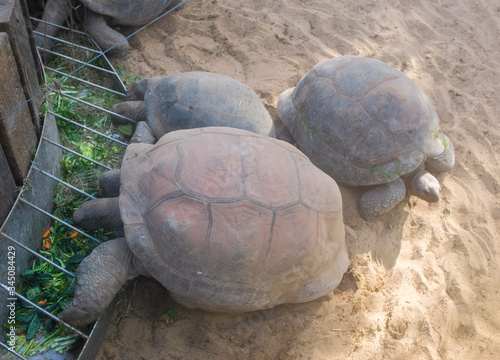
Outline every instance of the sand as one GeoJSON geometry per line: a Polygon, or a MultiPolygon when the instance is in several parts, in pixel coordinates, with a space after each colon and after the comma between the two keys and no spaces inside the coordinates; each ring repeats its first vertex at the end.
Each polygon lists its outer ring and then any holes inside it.
{"type": "Polygon", "coordinates": [[[125,59],[114,60],[115,66],[123,66],[128,74],[145,77],[197,70],[210,71],[230,76],[246,83],[257,92],[275,120],[279,93],[293,86],[316,63],[339,55],[355,54],[379,59],[404,72],[419,85],[435,104],[443,129],[452,140],[456,150],[456,165],[452,171],[438,176],[442,186],[441,201],[432,205],[409,195],[390,213],[370,222],[360,219],[357,207],[359,190],[342,187],[348,248],[351,264],[340,285],[331,295],[310,303],[279,306],[273,309],[240,315],[218,315],[184,308],[174,303],[154,281],[142,279],[137,283],[135,297],[117,307],[116,324],[111,326],[97,359],[465,359],[500,359],[500,226],[499,164],[500,136],[500,3],[496,0],[278,0],[274,1],[212,0],[191,0],[182,10],[174,12],[130,40],[132,50],[125,59]],[[170,308],[180,313],[176,320],[167,324],[162,316],[170,308]]]}

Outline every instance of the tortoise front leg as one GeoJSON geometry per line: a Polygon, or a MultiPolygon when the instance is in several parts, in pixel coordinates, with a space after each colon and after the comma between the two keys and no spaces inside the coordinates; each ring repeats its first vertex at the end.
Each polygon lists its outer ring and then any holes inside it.
{"type": "MultiPolygon", "coordinates": [[[[111,111],[115,113],[132,119],[138,122],[147,120],[147,114],[144,101],[124,101],[114,105],[111,111]]],[[[130,123],[119,116],[113,115],[111,117],[112,122],[115,126],[120,125],[126,125],[130,123]]]]}
{"type": "Polygon", "coordinates": [[[362,195],[360,201],[360,213],[364,220],[368,220],[376,216],[381,215],[386,213],[403,200],[406,194],[406,187],[404,181],[400,178],[386,184],[376,186],[362,195]]]}
{"type": "Polygon", "coordinates": [[[119,169],[114,169],[106,172],[99,178],[99,186],[102,197],[118,197],[119,195],[120,186],[121,170],[119,169]]]}
{"type": "MultiPolygon", "coordinates": [[[[126,101],[115,104],[112,109],[113,112],[127,117],[136,120],[137,122],[136,128],[134,134],[131,139],[130,143],[140,143],[153,144],[156,142],[156,138],[151,128],[147,123],[147,113],[144,101],[126,101]]],[[[112,116],[111,120],[115,126],[124,124],[124,120],[117,116],[112,116]]]]}
{"type": "Polygon", "coordinates": [[[152,130],[145,120],[137,123],[135,131],[130,141],[130,143],[135,143],[154,144],[157,140],[152,130]]]}
{"type": "Polygon", "coordinates": [[[59,317],[62,320],[76,327],[82,327],[96,320],[106,308],[123,285],[129,280],[139,275],[133,264],[135,257],[129,248],[124,238],[112,240],[103,243],[93,250],[91,254],[82,261],[77,270],[75,284],[74,297],[71,303],[67,306],[59,317]]]}
{"type": "Polygon", "coordinates": [[[127,54],[129,46],[128,42],[123,35],[109,26],[103,16],[88,9],[86,9],[84,22],[84,26],[89,35],[92,37],[103,51],[107,51],[107,55],[118,58],[123,57],[127,54]],[[114,48],[108,51],[109,48],[113,47],[114,48]],[[114,47],[113,46],[119,44],[114,47]]]}
{"type": "Polygon", "coordinates": [[[140,101],[140,100],[144,101],[146,92],[148,87],[149,80],[148,78],[137,81],[133,84],[128,90],[130,96],[130,100],[133,101],[140,101]]]}
{"type": "Polygon", "coordinates": [[[90,231],[94,231],[101,228],[120,229],[124,226],[120,215],[119,204],[119,197],[113,197],[111,198],[101,198],[88,201],[84,203],[74,212],[73,217],[74,224],[90,231]]]}
{"type": "Polygon", "coordinates": [[[55,36],[55,35],[59,29],[51,24],[62,25],[64,21],[69,15],[71,11],[70,2],[69,0],[49,0],[46,4],[42,19],[35,30],[41,34],[36,34],[34,35],[36,46],[50,50],[52,47],[52,40],[45,36],[55,36]]]}
{"type": "Polygon", "coordinates": [[[435,172],[445,172],[450,170],[453,168],[455,161],[455,153],[453,145],[450,139],[443,133],[438,133],[438,140],[442,142],[444,149],[444,151],[436,156],[427,159],[425,163],[425,167],[428,171],[435,172]]]}

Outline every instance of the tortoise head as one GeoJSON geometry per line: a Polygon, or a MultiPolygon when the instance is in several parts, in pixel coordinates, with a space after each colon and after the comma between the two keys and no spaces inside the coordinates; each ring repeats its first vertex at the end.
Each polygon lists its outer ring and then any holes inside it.
{"type": "Polygon", "coordinates": [[[439,194],[441,187],[438,180],[431,174],[422,168],[419,168],[412,174],[409,189],[412,194],[430,203],[439,201],[440,196],[439,194]]]}

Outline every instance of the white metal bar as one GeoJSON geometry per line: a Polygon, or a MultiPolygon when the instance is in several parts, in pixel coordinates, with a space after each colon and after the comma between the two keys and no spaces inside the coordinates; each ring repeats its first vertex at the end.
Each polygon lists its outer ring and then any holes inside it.
{"type": "Polygon", "coordinates": [[[77,192],[91,199],[95,199],[95,197],[94,196],[89,194],[66,182],[51,174],[40,169],[34,165],[33,164],[33,169],[52,179],[77,192]]]}
{"type": "Polygon", "coordinates": [[[46,66],[44,66],[45,69],[58,74],[78,81],[94,87],[103,90],[119,95],[124,97],[128,97],[128,95],[99,85],[82,79],[77,77],[46,66]]]}
{"type": "Polygon", "coordinates": [[[55,146],[60,148],[86,160],[91,162],[108,170],[112,170],[112,168],[99,162],[89,158],[75,151],[64,146],[44,137],[42,139],[54,145],[55,146]]]}
{"type": "Polygon", "coordinates": [[[108,139],[109,140],[117,143],[124,146],[127,146],[128,144],[112,137],[106,135],[100,132],[90,128],[84,125],[53,112],[54,111],[49,111],[47,112],[67,122],[71,123],[84,129],[90,131],[103,137],[108,139]]]}
{"type": "Polygon", "coordinates": [[[61,92],[62,95],[66,97],[79,102],[87,105],[107,113],[121,118],[125,120],[134,124],[138,123],[137,122],[137,121],[128,117],[115,113],[111,111],[98,106],[90,103],[81,99],[74,97],[65,93],[61,92]]]}
{"type": "Polygon", "coordinates": [[[28,303],[39,311],[56,321],[64,325],[73,331],[86,340],[88,340],[88,335],[87,335],[63,321],[49,312],[39,306],[20,294],[15,291],[11,291],[5,284],[1,283],[0,282],[0,287],[2,288],[9,293],[13,292],[16,297],[24,302],[28,303]]]}
{"type": "Polygon", "coordinates": [[[66,274],[74,278],[76,276],[75,275],[54,262],[48,259],[42,255],[19,242],[5,233],[4,232],[0,232],[0,236],[1,235],[13,243],[27,251],[46,262],[50,263],[52,265],[60,270],[66,274]]]}
{"type": "Polygon", "coordinates": [[[20,197],[20,201],[26,204],[40,212],[46,215],[54,220],[58,221],[68,227],[75,231],[76,231],[98,243],[99,245],[103,242],[90,235],[78,228],[53,215],[46,211],[27,201],[21,198],[20,197]]]}

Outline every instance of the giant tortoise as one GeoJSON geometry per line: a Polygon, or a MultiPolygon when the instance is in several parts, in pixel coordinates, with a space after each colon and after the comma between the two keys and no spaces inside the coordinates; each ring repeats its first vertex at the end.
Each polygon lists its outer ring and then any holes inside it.
{"type": "MultiPolygon", "coordinates": [[[[138,26],[146,24],[160,15],[171,5],[178,0],[144,0],[140,1],[126,0],[78,0],[84,7],[82,12],[84,28],[100,47],[105,52],[116,44],[121,43],[109,51],[109,56],[121,57],[125,56],[129,47],[128,42],[122,34],[109,26],[138,26]]],[[[35,37],[37,45],[43,48],[51,49],[51,39],[44,35],[54,36],[59,28],[50,24],[62,25],[66,18],[70,15],[72,8],[78,8],[78,1],[70,0],[49,0],[45,6],[42,20],[37,27],[37,33],[35,37]]]]}
{"type": "Polygon", "coordinates": [[[407,186],[411,193],[429,202],[439,201],[440,184],[437,179],[427,171],[441,172],[450,170],[454,164],[454,149],[450,140],[440,129],[438,116],[429,99],[419,87],[403,73],[378,60],[357,56],[342,56],[317,64],[301,79],[296,87],[287,90],[280,95],[277,107],[278,115],[299,147],[311,160],[314,164],[331,176],[340,184],[351,186],[372,186],[361,198],[360,214],[366,219],[388,212],[405,197],[407,186]]]}
{"type": "MultiPolygon", "coordinates": [[[[271,116],[256,93],[247,85],[230,77],[214,73],[199,71],[194,71],[154,77],[141,80],[132,85],[129,90],[131,100],[118,103],[113,107],[112,111],[124,117],[138,121],[135,134],[131,142],[152,143],[168,132],[185,129],[212,126],[225,126],[243,129],[267,136],[275,137],[275,130],[271,116]]],[[[115,125],[127,124],[126,120],[119,116],[113,116],[112,120],[115,125]]]]}
{"type": "Polygon", "coordinates": [[[152,276],[167,288],[174,299],[184,306],[218,312],[244,312],[273,307],[278,304],[304,302],[318,298],[332,291],[339,283],[349,263],[345,245],[341,195],[336,182],[312,164],[309,159],[293,146],[280,140],[238,129],[223,127],[208,127],[170,132],[153,145],[137,143],[128,145],[121,168],[119,197],[95,199],[85,203],[74,213],[74,223],[89,229],[124,226],[126,237],[102,243],[78,267],[73,300],[63,312],[60,318],[76,326],[82,326],[96,319],[127,280],[139,275],[152,276]]]}

